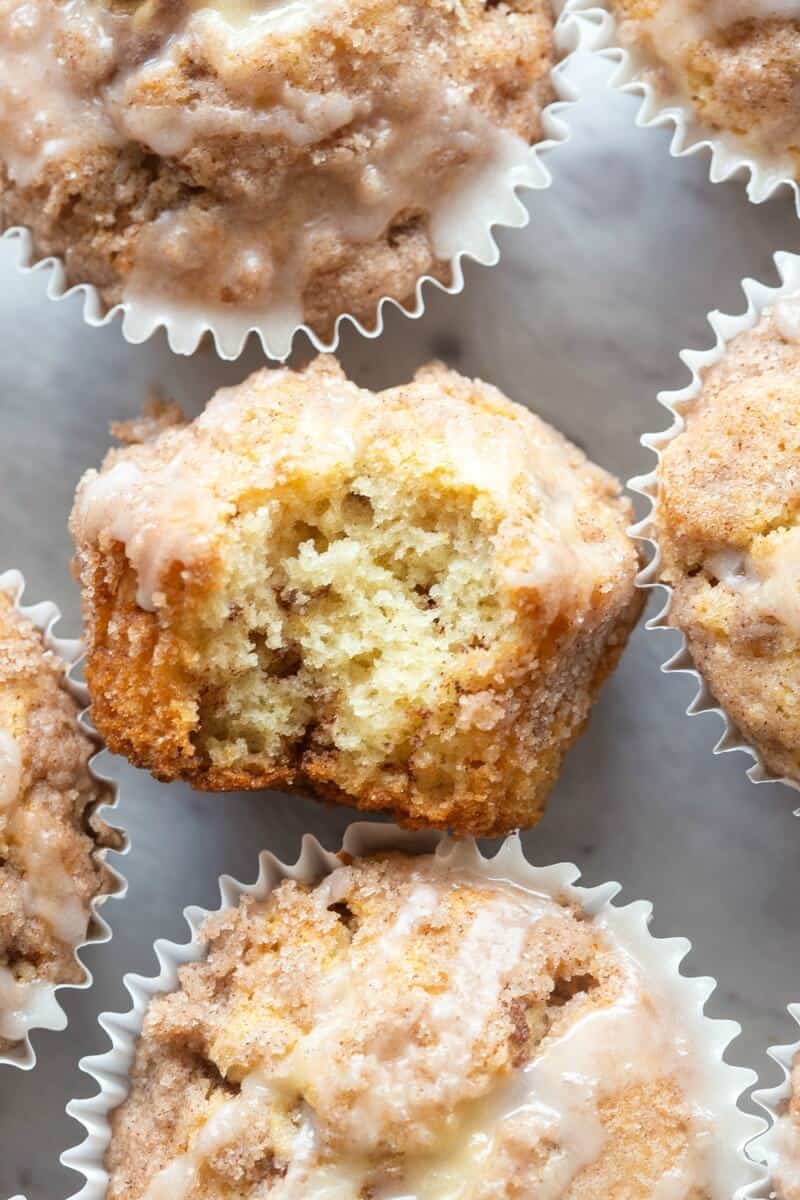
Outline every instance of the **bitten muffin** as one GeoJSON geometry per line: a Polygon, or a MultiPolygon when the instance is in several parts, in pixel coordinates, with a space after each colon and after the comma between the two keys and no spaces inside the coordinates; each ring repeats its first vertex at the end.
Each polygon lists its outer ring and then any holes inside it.
{"type": "Polygon", "coordinates": [[[109,455],[100,473],[89,471],[79,486],[71,522],[86,623],[93,718],[112,748],[166,780],[181,777],[206,790],[296,786],[367,809],[389,809],[402,822],[485,834],[536,822],[564,753],[586,721],[595,692],[619,656],[641,606],[634,584],[638,555],[626,531],[631,514],[618,483],[546,424],[487,385],[432,364],[410,383],[375,395],[349,382],[333,358],[320,358],[303,372],[261,370],[240,386],[220,392],[196,421],[109,455]]]}
{"type": "Polygon", "coordinates": [[[773,1194],[777,1200],[800,1200],[800,1057],[796,1057],[791,1070],[791,1091],[784,1108],[779,1114],[773,1127],[765,1136],[765,1144],[768,1148],[767,1157],[773,1194]]]}
{"type": "Polygon", "coordinates": [[[138,1043],[127,1098],[111,1117],[108,1200],[210,1200],[221,1196],[353,1200],[520,1199],[576,1200],[706,1200],[727,1195],[717,1175],[721,1116],[699,1103],[704,1074],[680,1018],[630,948],[619,944],[608,926],[562,900],[444,865],[429,856],[390,855],[351,861],[312,887],[288,880],[262,902],[251,899],[206,921],[207,959],[179,969],[179,990],[152,999],[138,1043]]]}
{"type": "Polygon", "coordinates": [[[449,279],[449,259],[461,247],[463,225],[497,214],[496,187],[543,136],[542,109],[553,99],[554,21],[551,0],[313,0],[257,4],[247,0],[100,0],[2,0],[0,11],[0,218],[4,227],[21,224],[31,229],[36,253],[62,256],[70,282],[95,284],[107,304],[131,300],[146,309],[206,315],[220,329],[232,316],[288,332],[303,320],[324,335],[343,311],[374,323],[376,303],[384,294],[408,301],[423,273],[449,279]]]}
{"type": "Polygon", "coordinates": [[[90,776],[86,765],[95,748],[77,724],[78,707],[64,685],[65,662],[45,647],[39,630],[15,609],[11,598],[0,589],[0,1053],[7,1052],[22,1039],[53,985],[79,982],[85,973],[75,958],[75,947],[87,937],[92,898],[109,889],[110,876],[96,854],[98,848],[116,844],[112,833],[92,811],[97,803],[108,799],[107,789],[90,776]]]}
{"type": "Polygon", "coordinates": [[[707,128],[738,140],[743,152],[755,153],[783,172],[798,177],[800,164],[800,10],[789,0],[610,0],[610,7],[618,17],[620,40],[641,58],[650,79],[667,104],[671,99],[689,105],[707,128]]]}
{"type": "Polygon", "coordinates": [[[658,471],[658,495],[654,518],[661,555],[660,579],[673,589],[668,620],[686,635],[689,651],[716,698],[774,774],[800,781],[800,529],[796,526],[800,498],[800,300],[789,299],[764,314],[755,329],[738,335],[728,346],[722,359],[703,373],[701,393],[684,414],[686,429],[666,445],[658,471]]]}

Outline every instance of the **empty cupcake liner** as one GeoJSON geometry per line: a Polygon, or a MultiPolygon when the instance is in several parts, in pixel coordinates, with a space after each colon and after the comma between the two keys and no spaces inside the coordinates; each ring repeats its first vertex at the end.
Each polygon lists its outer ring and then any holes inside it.
{"type": "MultiPolygon", "coordinates": [[[[730,341],[738,335],[755,327],[763,311],[780,299],[800,292],[800,256],[782,252],[773,256],[781,281],[778,286],[768,286],[749,278],[742,281],[742,287],[747,303],[746,311],[738,316],[714,311],[708,314],[708,320],[717,340],[710,350],[682,350],[679,356],[693,374],[690,383],[682,389],[659,393],[657,399],[673,417],[672,424],[664,432],[644,435],[640,443],[653,451],[660,462],[662,451],[685,427],[683,415],[699,395],[702,385],[702,373],[722,358],[730,341]]],[[[715,713],[722,720],[722,733],[713,748],[714,755],[742,750],[754,761],[745,773],[753,783],[780,782],[800,792],[800,785],[788,778],[774,775],[767,768],[758,750],[751,745],[720,705],[692,659],[685,637],[681,633],[679,649],[660,666],[663,673],[690,675],[696,680],[697,692],[685,711],[688,716],[715,713]]],[[[628,480],[628,487],[651,502],[648,514],[631,529],[632,535],[649,544],[653,556],[637,577],[638,586],[645,588],[663,588],[667,596],[663,608],[645,624],[647,629],[677,631],[668,621],[673,590],[659,580],[660,558],[655,517],[658,499],[657,465],[651,472],[628,480]]]]}
{"type": "Polygon", "coordinates": [[[775,163],[745,147],[741,138],[709,127],[700,120],[690,105],[675,97],[661,93],[648,78],[649,65],[635,50],[621,44],[616,18],[608,9],[595,5],[576,14],[575,21],[582,26],[582,45],[617,65],[609,82],[615,90],[642,96],[635,120],[637,126],[643,128],[673,126],[669,150],[672,157],[679,158],[705,152],[709,158],[709,177],[714,184],[736,178],[745,180],[747,195],[753,203],[762,203],[783,186],[791,188],[800,217],[800,190],[789,163],[775,163]]]}
{"type": "MultiPolygon", "coordinates": [[[[753,1093],[753,1101],[763,1109],[771,1126],[751,1144],[749,1151],[752,1158],[760,1164],[764,1164],[771,1176],[782,1152],[780,1120],[791,1097],[791,1071],[793,1062],[800,1053],[800,1038],[794,1042],[769,1048],[768,1055],[781,1069],[783,1077],[780,1083],[769,1089],[761,1089],[753,1093]]],[[[800,1003],[787,1006],[789,1015],[800,1027],[800,1003]]]]}
{"type": "MultiPolygon", "coordinates": [[[[745,1145],[764,1130],[764,1120],[746,1113],[737,1104],[743,1092],[756,1080],[753,1072],[724,1062],[725,1051],[741,1030],[737,1022],[708,1018],[703,1009],[716,984],[712,978],[684,976],[679,969],[692,944],[685,938],[656,939],[648,930],[653,908],[647,900],[614,905],[621,886],[613,882],[590,888],[578,885],[579,868],[567,863],[537,868],[526,860],[518,835],[507,838],[493,857],[484,857],[474,840],[459,842],[432,832],[408,832],[390,824],[358,822],[347,827],[340,852],[326,851],[312,835],[305,835],[297,863],[287,866],[266,850],[260,854],[257,880],[247,885],[225,875],[219,878],[220,905],[216,912],[236,907],[243,895],[264,899],[286,878],[312,884],[349,859],[388,850],[435,854],[445,862],[574,902],[593,918],[600,917],[624,950],[634,954],[676,1015],[692,1046],[693,1062],[701,1064],[703,1107],[715,1115],[728,1191],[725,1200],[745,1200],[764,1184],[765,1172],[745,1155],[745,1145]]],[[[123,978],[133,1005],[126,1013],[102,1013],[98,1021],[112,1043],[107,1052],[82,1059],[79,1067],[97,1083],[99,1091],[90,1098],[70,1101],[66,1111],[86,1129],[85,1139],[61,1156],[62,1164],[81,1174],[85,1180],[71,1200],[104,1200],[109,1180],[103,1163],[111,1135],[110,1114],[126,1097],[136,1044],[151,997],[177,988],[179,966],[202,959],[207,948],[199,929],[211,911],[191,906],[183,911],[191,936],[183,945],[158,939],[153,946],[159,969],[155,976],[127,975],[123,978]]]]}
{"type": "MultiPolygon", "coordinates": [[[[84,977],[77,983],[56,984],[42,991],[41,999],[37,1003],[37,1011],[26,1031],[25,1036],[6,1053],[0,1053],[0,1066],[5,1064],[28,1070],[35,1066],[36,1055],[30,1040],[31,1031],[38,1029],[60,1031],[66,1028],[68,1020],[56,994],[63,990],[85,990],[92,986],[93,976],[80,957],[81,951],[87,946],[108,942],[113,934],[111,929],[100,913],[101,906],[111,897],[124,897],[128,883],[116,869],[109,867],[111,889],[94,898],[90,906],[90,918],[86,938],[75,947],[75,960],[81,968],[84,977]]],[[[0,573],[0,590],[12,597],[15,607],[41,631],[46,647],[62,658],[69,668],[65,678],[68,690],[82,709],[78,719],[82,729],[100,747],[100,740],[88,721],[87,710],[89,699],[86,687],[75,679],[74,673],[82,654],[81,641],[57,637],[52,630],[62,616],[58,607],[50,601],[29,605],[22,604],[25,582],[21,573],[13,569],[0,573]]],[[[117,801],[118,786],[97,766],[100,751],[90,759],[89,770],[94,779],[110,788],[110,800],[100,805],[97,811],[101,816],[108,817],[117,801]]],[[[98,859],[107,866],[108,849],[97,851],[98,859]]]]}
{"type": "Polygon", "coordinates": [[[555,31],[556,49],[561,58],[551,73],[558,99],[543,110],[544,140],[531,147],[528,162],[508,168],[496,196],[497,208],[491,219],[476,220],[474,214],[465,214],[462,248],[450,258],[451,281],[446,284],[427,274],[418,279],[412,298],[404,303],[386,295],[377,302],[373,324],[368,325],[346,312],[337,318],[331,338],[326,339],[301,322],[289,330],[252,322],[252,316],[218,318],[210,314],[181,312],[179,306],[124,301],[108,309],[96,288],[89,284],[68,285],[64,264],[57,256],[37,260],[30,230],[19,226],[8,229],[1,236],[19,242],[17,265],[22,272],[48,271],[47,297],[55,301],[78,294],[83,297],[83,317],[93,327],[108,325],[119,315],[123,337],[131,344],[141,344],[163,327],[172,351],[186,356],[195,352],[204,334],[211,333],[219,356],[230,361],[240,356],[251,334],[258,336],[267,357],[281,362],[289,356],[297,333],[304,332],[317,352],[331,352],[337,348],[344,323],[349,322],[367,339],[382,335],[386,307],[395,307],[410,317],[419,318],[425,310],[424,288],[427,283],[449,294],[459,294],[464,286],[463,261],[469,258],[485,266],[495,265],[501,256],[492,230],[505,227],[525,227],[530,216],[518,193],[523,189],[544,190],[553,180],[541,157],[568,139],[569,129],[562,116],[578,96],[565,74],[570,55],[585,48],[583,38],[593,30],[575,19],[593,0],[552,0],[557,16],[555,31]]]}

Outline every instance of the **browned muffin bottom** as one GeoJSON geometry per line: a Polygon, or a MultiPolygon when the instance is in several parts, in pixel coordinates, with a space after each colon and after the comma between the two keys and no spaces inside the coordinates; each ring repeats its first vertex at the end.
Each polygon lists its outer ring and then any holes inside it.
{"type": "Polygon", "coordinates": [[[182,778],[211,790],[275,787],[302,788],[370,810],[390,810],[403,823],[494,833],[537,821],[566,749],[581,731],[601,682],[614,667],[642,605],[634,581],[639,559],[627,529],[632,514],[618,483],[542,421],[489,386],[435,365],[421,370],[410,384],[373,394],[349,382],[333,359],[321,358],[303,372],[263,371],[217,396],[197,420],[110,455],[100,473],[89,472],[79,487],[72,519],[88,638],[88,674],[94,720],[112,748],[164,779],[182,778]]]}
{"type": "Polygon", "coordinates": [[[249,899],[207,922],[208,957],[179,969],[179,988],[151,1001],[136,1051],[129,1096],[113,1115],[108,1156],[109,1200],[311,1199],[368,1200],[414,1196],[416,1200],[516,1200],[537,1195],[557,1200],[649,1200],[661,1193],[685,1200],[709,1200],[713,1173],[707,1118],[694,1105],[692,1056],[681,1036],[641,967],[602,925],[569,904],[459,870],[444,870],[428,856],[384,855],[342,867],[313,887],[285,881],[265,902],[249,899]]]}
{"type": "Polygon", "coordinates": [[[790,19],[787,6],[748,0],[610,0],[610,6],[619,18],[620,39],[640,55],[649,68],[650,79],[666,101],[675,98],[692,106],[703,125],[741,140],[742,148],[772,161],[776,168],[796,176],[800,165],[800,13],[790,19]]]}
{"type": "Polygon", "coordinates": [[[113,835],[92,809],[108,797],[106,788],[91,778],[86,765],[95,748],[77,724],[78,708],[64,685],[65,663],[45,647],[38,629],[15,609],[10,597],[0,590],[0,1052],[6,1052],[25,1032],[13,1013],[34,1006],[39,984],[76,983],[84,974],[74,955],[75,946],[86,938],[92,898],[109,889],[109,871],[95,858],[97,848],[116,844],[113,835]]]}
{"type": "Polygon", "coordinates": [[[371,322],[380,296],[409,299],[421,274],[448,278],[452,236],[446,214],[454,198],[474,214],[487,190],[521,148],[542,138],[541,109],[552,100],[553,16],[550,0],[459,0],[327,0],[266,5],[225,0],[206,6],[185,1],[103,4],[80,0],[2,0],[0,15],[0,222],[30,227],[37,253],[63,257],[69,282],[95,284],[109,305],[125,299],[210,313],[219,323],[243,313],[285,329],[302,318],[324,334],[343,311],[371,322]]]}
{"type": "Polygon", "coordinates": [[[714,694],[743,734],[760,751],[770,771],[800,781],[800,533],[797,514],[800,503],[800,348],[797,338],[797,301],[788,300],[763,316],[754,330],[739,335],[728,346],[722,359],[704,372],[700,394],[685,414],[686,428],[665,448],[658,473],[657,534],[662,556],[661,579],[674,589],[668,619],[685,634],[690,652],[714,694]]]}

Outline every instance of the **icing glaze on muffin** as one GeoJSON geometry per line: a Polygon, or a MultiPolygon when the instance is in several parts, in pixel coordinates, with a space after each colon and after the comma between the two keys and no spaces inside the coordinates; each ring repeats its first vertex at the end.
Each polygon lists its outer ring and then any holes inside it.
{"type": "Polygon", "coordinates": [[[800,501],[800,415],[798,298],[788,297],[766,312],[755,328],[732,339],[721,359],[703,373],[701,392],[685,411],[686,428],[665,447],[658,473],[659,487],[655,515],[661,554],[661,579],[674,589],[668,619],[685,633],[690,651],[715,696],[745,736],[761,752],[770,771],[800,780],[800,542],[796,520],[800,501]]]}
{"type": "Polygon", "coordinates": [[[480,0],[334,0],[259,4],[108,0],[3,0],[0,10],[0,212],[4,223],[30,226],[38,253],[62,255],[70,281],[95,283],[108,303],[134,301],[140,310],[210,317],[220,331],[264,323],[280,339],[303,319],[325,333],[343,311],[371,320],[384,293],[408,300],[423,273],[447,278],[450,258],[462,245],[463,230],[498,212],[498,200],[528,161],[528,146],[542,137],[541,109],[552,99],[553,16],[549,0],[520,0],[488,6],[480,0]]]}
{"type": "Polygon", "coordinates": [[[79,982],[84,972],[75,959],[74,949],[87,936],[92,898],[107,887],[107,872],[94,854],[99,846],[114,844],[112,834],[92,812],[93,805],[107,797],[107,790],[88,774],[87,763],[95,748],[77,724],[78,707],[64,686],[65,664],[44,646],[39,631],[15,609],[9,595],[0,590],[0,1051],[8,1051],[49,1008],[54,984],[79,982]]]}
{"type": "Polygon", "coordinates": [[[88,630],[88,675],[95,721],[111,746],[164,778],[182,777],[205,789],[292,786],[369,809],[390,809],[402,822],[489,833],[536,822],[567,747],[580,732],[600,683],[616,662],[642,603],[633,583],[639,559],[627,529],[632,513],[618,483],[543,422],[487,385],[433,365],[405,385],[375,395],[348,381],[333,359],[319,359],[304,372],[264,371],[217,395],[197,420],[110,455],[101,473],[88,472],[78,491],[72,520],[88,630]]]}
{"type": "Polygon", "coordinates": [[[152,1000],[138,1046],[129,1097],[114,1115],[108,1155],[109,1200],[200,1200],[233,1192],[239,1197],[449,1200],[520,1197],[649,1200],[654,1196],[723,1198],[731,1196],[730,1153],[708,1100],[701,1060],[658,983],[602,917],[591,918],[562,900],[433,860],[391,855],[344,865],[313,887],[287,881],[266,902],[249,900],[207,922],[210,950],[205,961],[181,968],[179,990],[152,1000]]]}

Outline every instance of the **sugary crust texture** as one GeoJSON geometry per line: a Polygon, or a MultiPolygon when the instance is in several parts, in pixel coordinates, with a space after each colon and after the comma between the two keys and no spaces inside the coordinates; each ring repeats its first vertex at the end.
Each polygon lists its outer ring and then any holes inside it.
{"type": "MultiPolygon", "coordinates": [[[[438,366],[422,369],[411,384],[374,395],[349,384],[333,359],[320,358],[302,373],[262,372],[214,400],[204,416],[147,444],[111,452],[99,477],[91,471],[80,486],[72,519],[88,640],[87,678],[93,697],[93,719],[111,747],[165,780],[184,778],[200,789],[297,788],[368,810],[387,810],[407,826],[451,827],[456,833],[494,833],[536,823],[567,748],[582,730],[601,681],[614,667],[642,607],[634,583],[639,558],[627,531],[632,511],[617,482],[527,410],[506,400],[493,388],[438,366]],[[260,513],[276,507],[278,516],[257,544],[259,561],[271,554],[280,557],[252,605],[262,609],[275,590],[284,632],[265,668],[276,676],[268,708],[305,676],[292,656],[301,637],[290,624],[301,619],[309,599],[285,578],[314,553],[276,528],[300,511],[300,529],[334,497],[355,486],[373,497],[376,528],[388,502],[391,541],[378,548],[379,584],[366,571],[360,587],[357,560],[342,576],[312,579],[314,622],[327,622],[324,650],[340,645],[340,660],[308,678],[302,723],[276,753],[218,754],[208,736],[218,692],[232,671],[213,677],[211,664],[231,626],[227,618],[202,645],[195,630],[210,598],[228,590],[228,614],[248,606],[229,579],[239,551],[232,545],[256,494],[260,513]],[[230,515],[218,517],[200,555],[190,563],[172,563],[159,584],[162,600],[151,613],[137,603],[137,576],[112,525],[96,520],[91,497],[123,463],[156,480],[179,458],[181,479],[203,480],[203,494],[230,515]],[[359,704],[363,719],[350,739],[337,738],[331,686],[340,687],[339,707],[359,704]],[[561,493],[576,500],[575,528],[553,534],[549,505],[567,504],[561,493]],[[404,604],[368,645],[353,643],[370,632],[398,587],[404,604]],[[415,653],[426,683],[389,692],[415,653]],[[380,718],[388,730],[381,749],[366,752],[380,718]],[[414,557],[420,540],[437,546],[421,566],[414,557]],[[539,471],[546,471],[547,496],[531,498],[539,471]],[[330,616],[331,580],[343,595],[337,615],[330,616]],[[569,554],[565,561],[548,574],[548,555],[569,554]]],[[[326,560],[337,550],[359,550],[359,527],[348,526],[345,543],[318,518],[331,540],[326,560]]],[[[179,539],[179,519],[170,513],[172,475],[158,521],[179,539]]],[[[152,510],[125,532],[153,524],[152,510]]],[[[320,653],[320,635],[305,656],[320,653]]]]}
{"type": "Polygon", "coordinates": [[[790,1074],[790,1094],[783,1110],[778,1112],[776,1123],[766,1136],[769,1138],[771,1153],[769,1157],[771,1193],[777,1200],[800,1200],[800,1057],[796,1056],[790,1074]]]}
{"type": "MultiPolygon", "coordinates": [[[[24,811],[26,839],[46,838],[49,852],[57,855],[74,884],[74,896],[85,905],[88,925],[90,901],[110,887],[107,868],[95,858],[98,847],[117,845],[116,837],[92,810],[108,798],[107,791],[90,776],[86,764],[96,749],[77,724],[78,707],[64,686],[64,663],[43,646],[41,634],[26,617],[16,611],[10,598],[0,590],[0,728],[13,735],[22,753],[22,784],[15,811],[24,811]]],[[[15,839],[10,840],[5,816],[0,812],[0,966],[7,967],[19,981],[41,980],[58,984],[79,982],[84,971],[74,958],[74,947],[63,942],[46,921],[26,911],[27,868],[15,839]]],[[[0,1051],[6,1051],[11,1044],[0,1036],[0,1051]]]]}
{"type": "MultiPolygon", "coordinates": [[[[311,1105],[318,1141],[332,1156],[355,1154],[364,1130],[352,1126],[374,1081],[371,1072],[403,1067],[398,1045],[418,1056],[420,1074],[397,1084],[408,1088],[405,1120],[375,1125],[370,1134],[377,1169],[427,1146],[442,1120],[452,1119],[459,1103],[478,1103],[583,1017],[614,1002],[624,989],[624,965],[596,927],[567,905],[533,924],[516,965],[477,1030],[461,1075],[438,1080],[425,1074],[426,1048],[435,1036],[435,999],[454,985],[464,935],[493,892],[465,879],[387,966],[383,987],[371,975],[371,963],[382,954],[414,881],[436,880],[425,866],[400,854],[355,861],[340,876],[334,899],[324,883],[312,889],[290,881],[281,884],[265,903],[245,899],[237,909],[211,918],[205,925],[210,944],[207,959],[179,969],[179,989],[151,1001],[137,1047],[128,1097],[114,1113],[106,1166],[110,1175],[108,1200],[141,1200],[153,1176],[175,1160],[216,1107],[237,1094],[241,1080],[263,1062],[269,1073],[320,1020],[316,1007],[327,974],[349,959],[354,987],[363,972],[364,992],[344,999],[354,1004],[352,1023],[336,1025],[335,1042],[319,1045],[302,1096],[290,1097],[288,1111],[266,1101],[242,1138],[211,1157],[185,1199],[268,1196],[280,1183],[292,1158],[282,1134],[299,1109],[311,1105]]],[[[609,1134],[596,1159],[578,1171],[564,1195],[573,1200],[648,1200],[656,1179],[680,1161],[686,1149],[687,1108],[673,1080],[665,1076],[601,1090],[600,1117],[609,1134]]],[[[537,1147],[513,1142],[497,1149],[490,1189],[474,1193],[512,1200],[527,1194],[514,1182],[536,1167],[537,1156],[559,1153],[546,1136],[537,1147]]],[[[708,1200],[704,1188],[691,1191],[691,1200],[708,1200]]],[[[358,1200],[375,1195],[368,1185],[358,1200]]]]}
{"type": "MultiPolygon", "coordinates": [[[[332,216],[332,229],[284,267],[286,275],[304,279],[300,304],[305,323],[328,337],[338,316],[347,312],[373,326],[377,301],[385,295],[407,302],[423,274],[449,283],[450,264],[437,257],[429,228],[428,179],[438,177],[442,191],[462,152],[453,137],[420,167],[420,198],[401,202],[377,235],[354,238],[335,228],[347,215],[335,187],[369,165],[385,91],[388,119],[399,128],[415,119],[417,97],[439,69],[445,81],[464,87],[472,105],[492,123],[532,144],[543,139],[542,110],[555,97],[550,75],[555,58],[551,0],[458,0],[340,0],[322,9],[311,28],[294,37],[265,35],[224,59],[221,49],[192,38],[173,56],[164,55],[160,70],[131,83],[128,74],[158,53],[195,6],[163,0],[140,4],[111,0],[114,51],[82,43],[74,31],[57,48],[68,65],[75,94],[106,107],[112,131],[107,139],[69,144],[29,180],[18,181],[0,163],[0,225],[30,228],[37,256],[58,255],[65,263],[68,282],[94,284],[108,306],[119,302],[138,260],[155,277],[180,279],[177,300],[204,301],[209,312],[264,308],[272,268],[257,266],[249,243],[258,248],[262,229],[269,261],[279,264],[292,236],[293,205],[311,204],[304,223],[332,216]],[[330,133],[323,121],[316,136],[265,136],[259,123],[272,105],[283,106],[287,90],[311,103],[335,96],[359,112],[365,97],[378,98],[371,125],[355,118],[330,133]],[[149,241],[161,218],[178,213],[184,230],[168,244],[149,241]],[[192,130],[172,153],[162,130],[192,130]],[[151,114],[160,123],[148,142],[151,114]],[[213,116],[203,125],[204,108],[213,116]]],[[[43,8],[59,8],[59,0],[37,0],[43,8]]],[[[278,109],[282,120],[292,120],[292,107],[278,109]]]]}
{"type": "Polygon", "coordinates": [[[668,620],[685,634],[692,657],[721,705],[746,737],[760,750],[770,771],[800,780],[800,641],[793,627],[756,609],[749,591],[721,579],[711,556],[730,550],[756,556],[796,528],[800,492],[800,345],[783,337],[772,315],[765,315],[755,329],[731,341],[723,358],[704,373],[701,394],[685,414],[686,429],[665,448],[660,464],[658,500],[655,516],[662,559],[661,578],[674,589],[668,620]]]}
{"type": "Polygon", "coordinates": [[[651,65],[650,75],[657,89],[666,97],[679,97],[692,105],[700,121],[710,129],[735,135],[769,158],[781,157],[793,166],[795,176],[800,170],[800,117],[797,110],[800,93],[800,19],[769,18],[747,13],[748,4],[731,4],[727,21],[726,0],[682,0],[682,5],[672,0],[609,0],[620,21],[620,37],[651,65]],[[658,19],[673,24],[675,33],[666,35],[658,19]]]}

